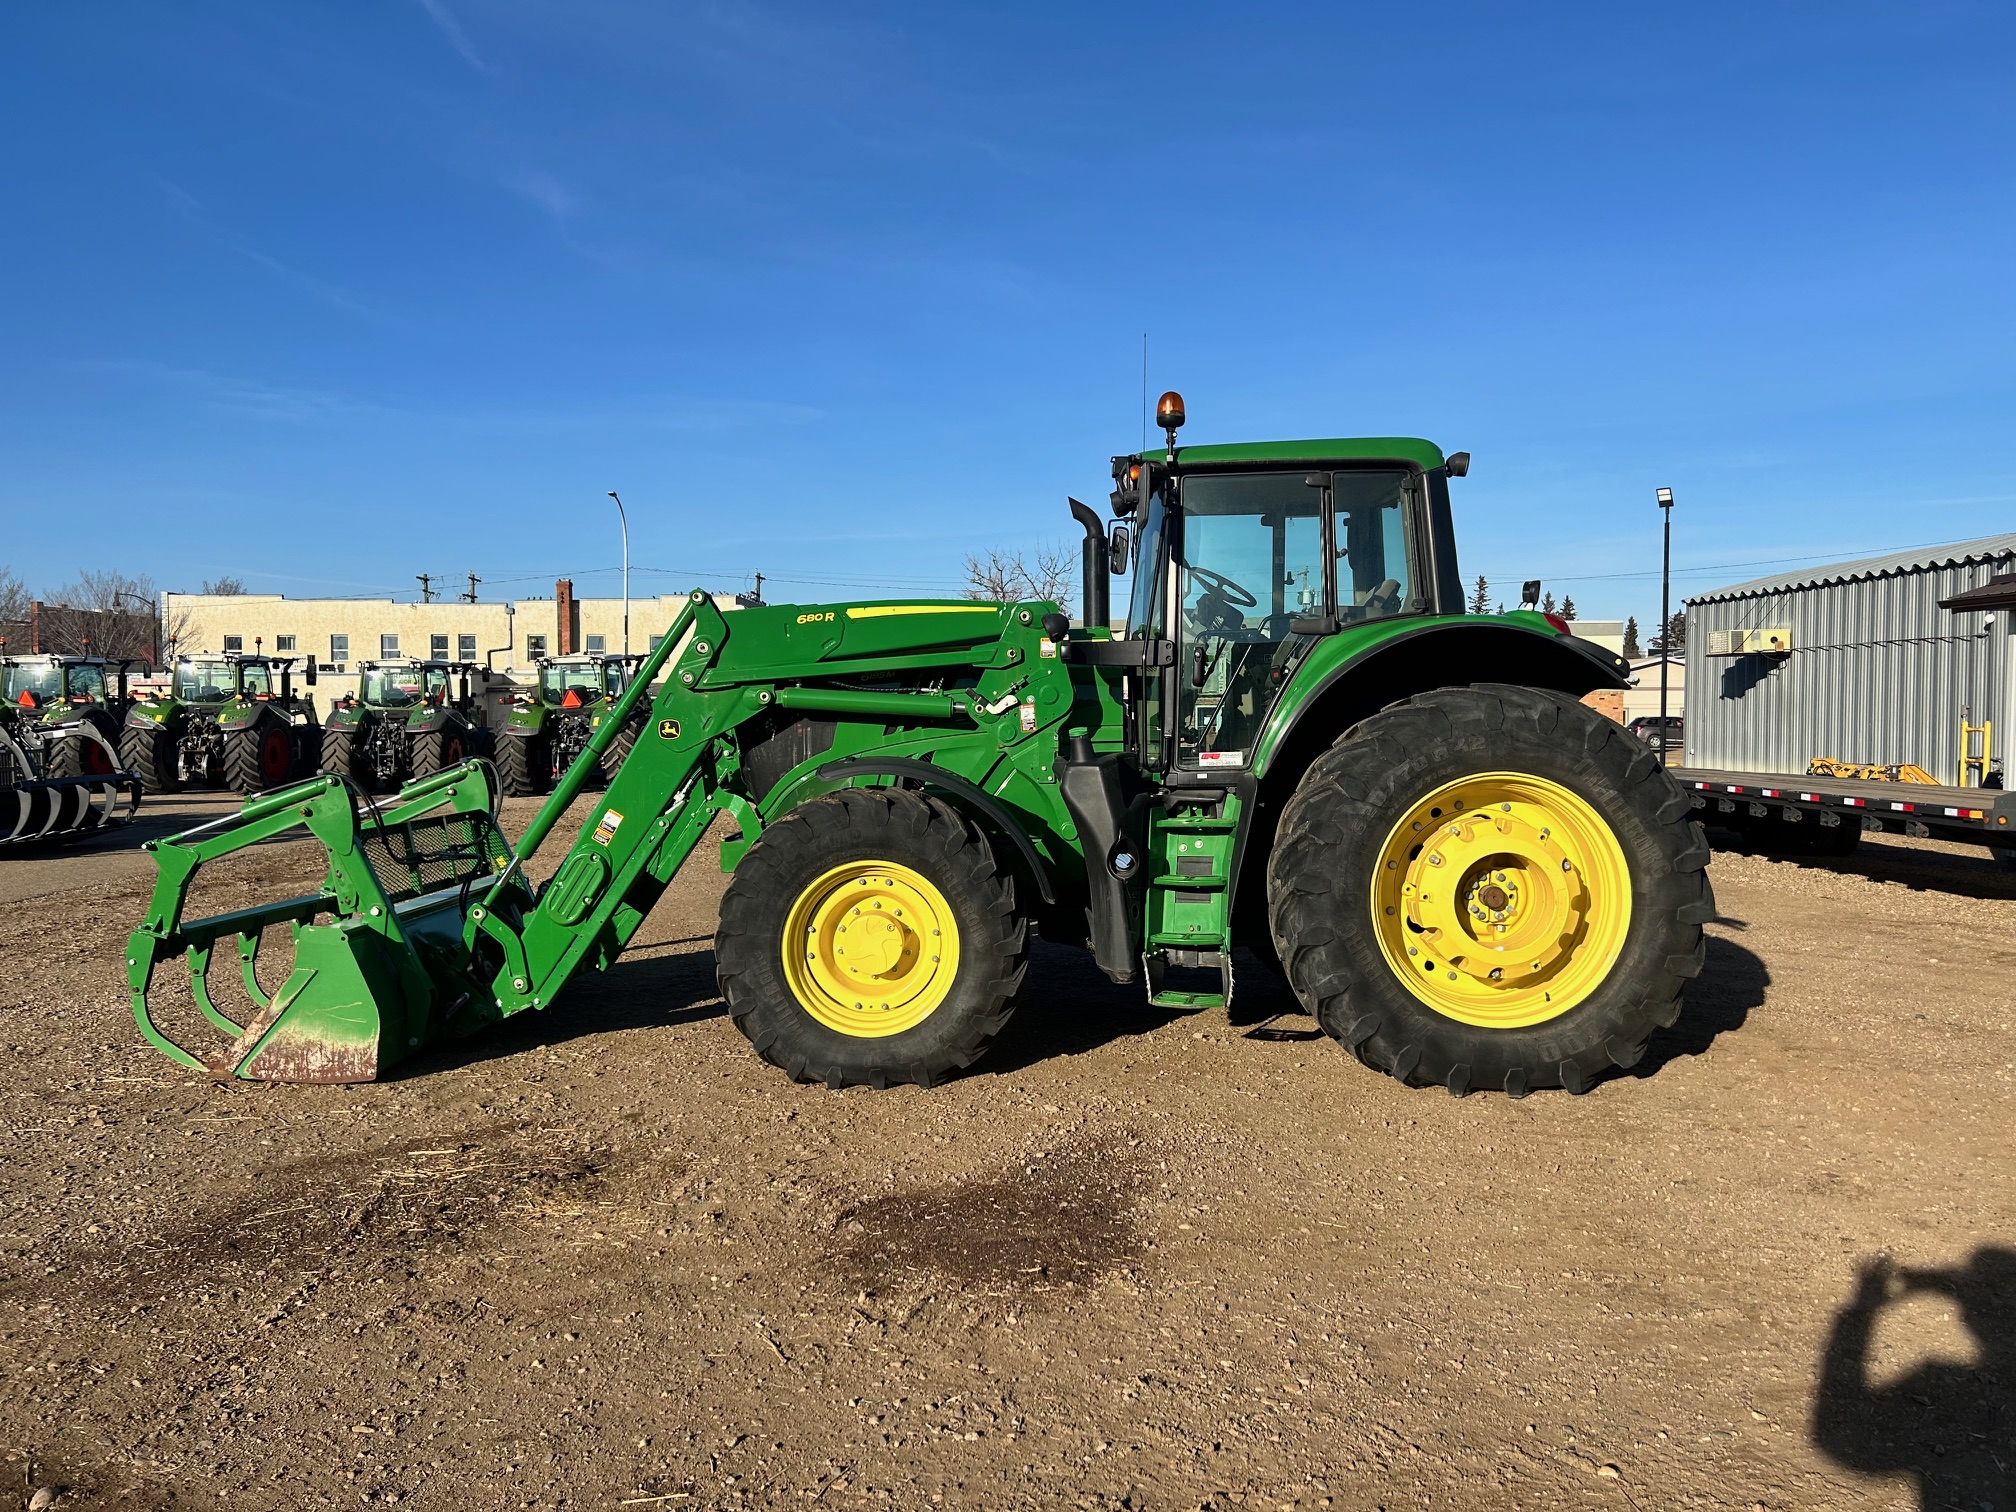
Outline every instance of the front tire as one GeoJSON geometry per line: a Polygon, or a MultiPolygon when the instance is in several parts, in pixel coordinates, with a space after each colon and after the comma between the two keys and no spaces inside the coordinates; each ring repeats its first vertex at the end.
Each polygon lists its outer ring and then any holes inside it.
{"type": "Polygon", "coordinates": [[[1293,988],[1323,1028],[1370,1065],[1412,1085],[1502,1089],[1515,1097],[1545,1086],[1584,1092],[1606,1068],[1635,1065],[1653,1031],[1677,1020],[1683,986],[1704,964],[1702,926],[1715,912],[1705,868],[1711,854],[1685,794],[1637,739],[1568,696],[1528,688],[1481,684],[1423,694],[1360,722],[1309,768],[1286,808],[1267,874],[1271,932],[1293,988]]]}
{"type": "Polygon", "coordinates": [[[850,789],[803,804],[769,827],[739,864],[722,903],[716,942],[719,983],[736,1023],[762,1057],[802,1082],[823,1081],[834,1089],[851,1085],[934,1084],[968,1067],[982,1055],[1011,1017],[1026,966],[1027,926],[1015,907],[1013,879],[998,867],[986,838],[946,803],[906,791],[850,789]]]}

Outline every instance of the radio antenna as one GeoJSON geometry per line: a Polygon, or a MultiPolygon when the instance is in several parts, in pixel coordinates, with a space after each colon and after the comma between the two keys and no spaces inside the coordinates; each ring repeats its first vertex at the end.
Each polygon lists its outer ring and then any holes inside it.
{"type": "Polygon", "coordinates": [[[1141,393],[1142,435],[1141,448],[1144,453],[1147,448],[1149,416],[1148,377],[1148,333],[1144,332],[1142,339],[1142,372],[1141,393]]]}

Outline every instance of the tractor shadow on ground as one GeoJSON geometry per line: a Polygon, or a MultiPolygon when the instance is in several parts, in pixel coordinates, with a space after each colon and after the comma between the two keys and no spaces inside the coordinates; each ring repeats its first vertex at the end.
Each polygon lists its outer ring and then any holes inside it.
{"type": "Polygon", "coordinates": [[[1965,1266],[1925,1270],[1896,1267],[1887,1255],[1872,1256],[1859,1267],[1855,1293],[1836,1315],[1821,1360],[1811,1426],[1812,1442],[1829,1458],[1854,1471],[1876,1476],[1910,1475],[1924,1512],[1954,1508],[2008,1508],[2016,1496],[2016,1311],[2016,1249],[1991,1244],[1977,1249],[1965,1266]],[[1972,1339],[1974,1361],[1922,1357],[1909,1372],[1872,1381],[1872,1365],[1879,1363],[1878,1322],[1885,1312],[1915,1297],[1945,1298],[1972,1339]]]}
{"type": "Polygon", "coordinates": [[[1149,1004],[1143,984],[1116,985],[1095,967],[1090,951],[1038,939],[1033,941],[1018,1010],[994,1046],[973,1069],[975,1074],[1008,1074],[1048,1060],[1083,1054],[1118,1039],[1146,1034],[1188,1015],[1149,1004]]]}
{"type": "Polygon", "coordinates": [[[711,943],[711,935],[659,942],[630,951],[606,974],[582,974],[558,999],[551,1010],[523,1012],[469,1038],[426,1052],[395,1068],[390,1080],[416,1078],[588,1037],[631,1030],[667,1028],[725,1017],[728,1007],[716,988],[714,951],[675,948],[711,943]]]}
{"type": "MultiPolygon", "coordinates": [[[[1637,1078],[1650,1078],[1672,1061],[1707,1054],[1719,1036],[1742,1029],[1751,1010],[1763,1005],[1772,977],[1761,958],[1730,939],[1711,934],[1706,941],[1706,959],[1702,973],[1687,986],[1681,1015],[1673,1026],[1654,1032],[1643,1057],[1628,1074],[1637,1078]]],[[[1715,922],[1742,929],[1740,921],[1724,919],[1715,922]]]]}

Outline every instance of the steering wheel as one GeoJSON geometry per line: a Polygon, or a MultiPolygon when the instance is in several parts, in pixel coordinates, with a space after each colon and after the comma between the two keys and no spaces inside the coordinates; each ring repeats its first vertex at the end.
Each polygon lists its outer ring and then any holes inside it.
{"type": "Polygon", "coordinates": [[[1257,605],[1258,599],[1243,586],[1216,570],[1200,566],[1192,566],[1187,569],[1193,579],[1204,584],[1205,596],[1217,598],[1237,607],[1245,608],[1257,605]]]}

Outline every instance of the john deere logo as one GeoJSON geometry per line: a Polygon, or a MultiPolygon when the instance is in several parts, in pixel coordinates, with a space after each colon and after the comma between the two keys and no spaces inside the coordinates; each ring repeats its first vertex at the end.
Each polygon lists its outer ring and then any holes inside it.
{"type": "Polygon", "coordinates": [[[666,718],[659,721],[658,728],[658,734],[660,738],[668,741],[677,739],[680,734],[680,725],[677,719],[666,718]]]}

